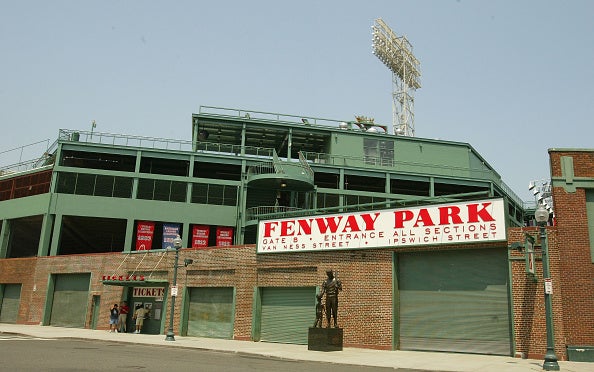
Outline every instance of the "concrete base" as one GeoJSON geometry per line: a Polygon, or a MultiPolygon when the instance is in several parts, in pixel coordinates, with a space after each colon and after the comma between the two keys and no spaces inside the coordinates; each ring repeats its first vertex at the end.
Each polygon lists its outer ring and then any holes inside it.
{"type": "Polygon", "coordinates": [[[308,334],[308,350],[321,351],[343,351],[343,328],[316,328],[310,327],[308,334]]]}

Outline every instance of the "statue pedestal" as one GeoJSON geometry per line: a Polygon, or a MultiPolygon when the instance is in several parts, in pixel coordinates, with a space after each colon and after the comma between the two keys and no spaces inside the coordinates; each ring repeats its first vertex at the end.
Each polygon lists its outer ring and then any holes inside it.
{"type": "Polygon", "coordinates": [[[308,334],[308,350],[321,351],[342,351],[343,347],[343,328],[316,328],[310,327],[308,334]]]}

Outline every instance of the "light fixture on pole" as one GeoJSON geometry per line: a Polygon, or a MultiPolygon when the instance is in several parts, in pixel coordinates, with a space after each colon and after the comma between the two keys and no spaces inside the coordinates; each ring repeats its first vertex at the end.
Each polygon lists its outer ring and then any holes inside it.
{"type": "Polygon", "coordinates": [[[535,212],[535,218],[539,228],[542,250],[542,260],[544,283],[545,287],[544,290],[545,301],[546,323],[547,350],[544,357],[543,370],[552,371],[556,371],[560,370],[557,357],[555,353],[554,346],[553,313],[552,315],[552,283],[550,275],[548,248],[546,225],[549,218],[549,211],[547,211],[543,205],[540,205],[535,212]]]}
{"type": "Polygon", "coordinates": [[[177,278],[177,272],[179,256],[179,251],[182,246],[182,240],[178,234],[173,241],[174,248],[175,250],[174,269],[172,285],[170,290],[171,296],[170,316],[169,321],[169,326],[165,341],[175,341],[173,329],[174,314],[175,308],[175,302],[177,294],[177,284],[176,286],[177,278]]]}
{"type": "Polygon", "coordinates": [[[414,120],[414,92],[421,87],[420,80],[420,62],[414,55],[412,51],[412,46],[405,36],[397,36],[389,26],[380,18],[374,21],[372,28],[372,43],[373,53],[392,73],[392,80],[393,90],[392,94],[393,128],[395,134],[413,137],[415,133],[414,120]]]}

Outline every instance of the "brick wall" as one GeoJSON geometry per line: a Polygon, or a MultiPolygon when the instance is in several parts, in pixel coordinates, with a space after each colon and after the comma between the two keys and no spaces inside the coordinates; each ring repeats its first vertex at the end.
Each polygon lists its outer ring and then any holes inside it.
{"type": "MultiPolygon", "coordinates": [[[[508,243],[523,242],[525,233],[537,238],[535,245],[535,276],[527,275],[524,253],[514,250],[510,251],[510,263],[512,283],[512,297],[514,332],[514,338],[516,354],[535,359],[542,359],[546,351],[547,342],[546,337],[546,323],[544,297],[544,286],[542,266],[542,247],[539,235],[539,229],[535,227],[513,228],[508,230],[508,243]]],[[[552,301],[553,305],[553,324],[555,340],[555,351],[559,360],[567,360],[566,349],[564,315],[563,307],[564,289],[559,267],[559,249],[557,228],[548,226],[546,230],[549,256],[549,265],[553,287],[552,301]]]]}
{"type": "MultiPolygon", "coordinates": [[[[562,304],[563,310],[563,322],[565,327],[564,344],[569,345],[594,345],[594,266],[591,255],[586,208],[586,194],[584,189],[578,187],[575,192],[569,192],[562,186],[555,186],[553,190],[553,195],[557,228],[560,245],[559,267],[563,298],[562,304]]],[[[558,151],[550,150],[551,171],[552,177],[562,177],[560,160],[562,156],[569,156],[573,157],[574,177],[594,181],[594,151],[558,151]]],[[[561,180],[557,185],[565,183],[561,180]]]]}
{"type": "MultiPolygon", "coordinates": [[[[347,330],[344,340],[345,346],[384,349],[392,349],[392,337],[393,317],[392,260],[393,250],[388,249],[292,254],[280,254],[256,255],[254,246],[211,249],[184,249],[180,251],[180,263],[186,258],[194,259],[193,265],[178,270],[179,293],[183,293],[184,286],[193,287],[224,286],[236,287],[236,305],[234,339],[250,340],[252,332],[252,317],[254,287],[320,286],[326,277],[326,269],[336,270],[345,290],[339,296],[339,325],[347,330]]],[[[22,282],[23,286],[18,323],[38,324],[42,319],[49,274],[72,273],[91,273],[91,285],[86,327],[90,327],[92,295],[101,295],[101,306],[97,328],[108,329],[109,307],[122,299],[122,287],[105,285],[101,281],[102,275],[122,275],[136,271],[146,274],[155,271],[157,279],[167,279],[171,284],[174,253],[135,254],[129,255],[107,253],[22,259],[0,259],[0,282],[22,282]],[[36,291],[31,290],[35,284],[36,291]]],[[[174,322],[175,334],[179,332],[181,300],[183,296],[177,296],[174,322]]],[[[428,251],[443,250],[444,246],[429,246],[410,249],[405,251],[428,251]]],[[[478,248],[473,245],[448,245],[446,249],[467,249],[478,248]]],[[[479,248],[500,247],[501,243],[481,245],[479,248]]],[[[165,311],[164,325],[169,323],[169,311],[165,311]]],[[[312,298],[312,323],[315,317],[312,298]]]]}

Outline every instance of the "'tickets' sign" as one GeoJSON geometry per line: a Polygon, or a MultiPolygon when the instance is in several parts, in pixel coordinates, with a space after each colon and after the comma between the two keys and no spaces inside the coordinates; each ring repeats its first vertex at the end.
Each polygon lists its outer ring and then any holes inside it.
{"type": "Polygon", "coordinates": [[[165,292],[165,291],[164,287],[134,287],[133,290],[133,297],[163,297],[165,292]]]}
{"type": "Polygon", "coordinates": [[[231,246],[233,241],[233,228],[231,227],[222,227],[218,226],[216,232],[216,245],[219,246],[231,246]]]}
{"type": "Polygon", "coordinates": [[[201,248],[208,247],[209,235],[209,226],[203,225],[194,225],[192,235],[192,248],[201,248]]]}
{"type": "Polygon", "coordinates": [[[364,212],[314,216],[300,218],[260,221],[257,244],[257,253],[273,253],[334,250],[343,249],[369,249],[379,247],[390,247],[426,245],[502,241],[506,241],[505,220],[505,211],[503,199],[491,199],[478,201],[364,212]]]}
{"type": "Polygon", "coordinates": [[[137,224],[137,230],[136,249],[137,251],[142,250],[151,250],[154,231],[154,222],[146,221],[139,221],[137,224]]]}

